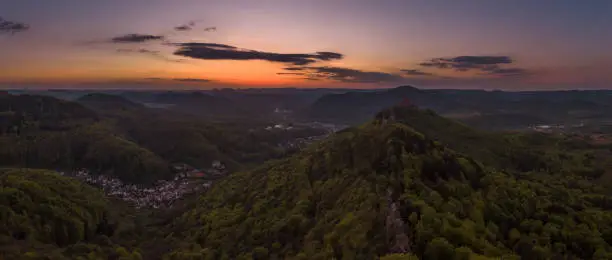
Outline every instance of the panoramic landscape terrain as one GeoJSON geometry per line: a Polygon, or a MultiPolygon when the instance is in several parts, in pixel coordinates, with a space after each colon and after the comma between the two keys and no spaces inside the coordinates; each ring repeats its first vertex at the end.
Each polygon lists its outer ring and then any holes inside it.
{"type": "Polygon", "coordinates": [[[612,51],[612,33],[612,1],[542,1],[213,1],[6,1],[0,0],[0,260],[97,260],[294,259],[469,260],[504,259],[612,259],[612,51]]]}

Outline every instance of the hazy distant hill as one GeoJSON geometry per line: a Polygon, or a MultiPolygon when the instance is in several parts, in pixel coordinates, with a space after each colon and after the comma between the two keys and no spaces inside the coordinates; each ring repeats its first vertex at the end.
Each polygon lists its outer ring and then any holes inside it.
{"type": "Polygon", "coordinates": [[[92,93],[81,97],[76,101],[95,110],[123,110],[140,109],[145,107],[141,104],[139,104],[117,95],[106,94],[100,93],[92,93]]]}
{"type": "Polygon", "coordinates": [[[513,92],[470,90],[434,90],[418,89],[408,86],[403,86],[397,88],[372,92],[350,92],[343,94],[332,94],[321,97],[309,108],[303,111],[302,115],[312,119],[355,123],[364,122],[378,111],[386,107],[393,106],[405,99],[422,108],[432,109],[438,113],[451,116],[477,127],[492,129],[501,129],[524,128],[532,124],[557,124],[585,122],[599,123],[603,120],[612,118],[612,91],[571,91],[529,92],[513,92]]]}
{"type": "Polygon", "coordinates": [[[200,116],[210,118],[235,117],[238,116],[246,116],[252,113],[226,98],[201,92],[167,92],[156,95],[153,103],[168,104],[173,104],[169,109],[187,114],[200,116]]]}

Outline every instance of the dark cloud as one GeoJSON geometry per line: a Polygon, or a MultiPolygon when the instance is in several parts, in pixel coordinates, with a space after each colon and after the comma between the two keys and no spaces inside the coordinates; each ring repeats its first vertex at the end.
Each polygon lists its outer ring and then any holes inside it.
{"type": "Polygon", "coordinates": [[[501,64],[509,64],[513,62],[511,58],[507,56],[457,56],[459,57],[445,58],[435,58],[425,62],[420,63],[421,66],[427,67],[431,67],[441,69],[453,69],[459,71],[464,71],[472,69],[476,69],[481,70],[493,68],[497,67],[501,64]]]}
{"type": "Polygon", "coordinates": [[[164,36],[160,35],[140,34],[125,34],[127,35],[118,36],[111,39],[112,44],[113,43],[141,43],[151,41],[163,40],[164,36]]]}
{"type": "Polygon", "coordinates": [[[193,29],[193,27],[197,24],[193,21],[190,21],[189,23],[182,25],[174,27],[175,30],[178,31],[188,31],[193,29]]]}
{"type": "Polygon", "coordinates": [[[327,61],[331,60],[335,60],[342,59],[343,57],[343,55],[339,53],[331,52],[316,52],[317,55],[319,55],[319,59],[327,61]]]}
{"type": "Polygon", "coordinates": [[[168,45],[174,46],[178,46],[182,48],[195,48],[193,49],[202,48],[209,48],[230,49],[239,49],[236,47],[232,46],[223,44],[213,43],[204,43],[190,42],[188,43],[169,43],[168,45]]]}
{"type": "MultiPolygon", "coordinates": [[[[322,67],[301,67],[307,80],[319,80],[323,79],[351,83],[371,83],[394,82],[405,80],[401,75],[382,72],[378,72],[364,71],[353,69],[337,67],[329,67],[326,66],[322,67]]],[[[292,68],[284,68],[288,70],[292,68]]]]}
{"type": "Polygon", "coordinates": [[[223,44],[209,43],[192,43],[180,43],[172,44],[180,48],[174,52],[175,55],[197,59],[210,60],[263,60],[273,62],[284,63],[301,66],[302,65],[306,65],[320,61],[326,61],[344,58],[342,54],[333,52],[318,52],[311,54],[299,54],[301,53],[290,54],[276,53],[242,49],[236,47],[223,44]]]}
{"type": "Polygon", "coordinates": [[[1,17],[0,18],[0,34],[5,33],[13,34],[29,30],[30,26],[27,24],[19,22],[10,21],[6,20],[1,17]]]}
{"type": "Polygon", "coordinates": [[[144,49],[140,48],[142,49],[117,49],[116,51],[119,53],[131,53],[147,55],[151,57],[157,58],[165,61],[172,62],[182,62],[185,60],[176,59],[172,59],[167,57],[161,53],[162,52],[152,50],[144,49]]]}
{"type": "Polygon", "coordinates": [[[180,26],[179,26],[173,28],[177,31],[187,31],[192,29],[193,28],[187,25],[182,25],[180,26]]]}
{"type": "Polygon", "coordinates": [[[205,30],[203,31],[210,32],[217,31],[217,27],[208,27],[203,29],[205,30]]]}
{"type": "Polygon", "coordinates": [[[420,63],[419,66],[441,69],[450,69],[461,72],[468,71],[479,71],[483,75],[510,76],[522,76],[532,74],[529,70],[521,68],[506,68],[502,66],[514,63],[514,60],[508,56],[456,56],[458,57],[446,58],[436,58],[420,63]]]}
{"type": "Polygon", "coordinates": [[[411,76],[432,76],[435,74],[427,72],[426,72],[416,69],[401,69],[403,70],[399,70],[404,73],[403,74],[411,76]]]}
{"type": "Polygon", "coordinates": [[[283,69],[285,70],[294,71],[299,71],[307,69],[304,67],[287,67],[283,69]]]}
{"type": "Polygon", "coordinates": [[[124,53],[134,53],[151,54],[159,54],[159,51],[155,51],[146,49],[117,49],[117,52],[124,53]]]}
{"type": "Polygon", "coordinates": [[[524,76],[532,74],[533,73],[529,70],[521,68],[492,68],[494,69],[487,70],[486,74],[490,75],[505,76],[524,76]]]}

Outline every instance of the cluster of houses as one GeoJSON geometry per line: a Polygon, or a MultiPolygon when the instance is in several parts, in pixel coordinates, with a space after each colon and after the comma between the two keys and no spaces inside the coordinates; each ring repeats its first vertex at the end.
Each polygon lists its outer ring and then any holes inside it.
{"type": "Polygon", "coordinates": [[[557,124],[545,125],[547,124],[535,125],[529,126],[530,129],[539,132],[551,133],[552,132],[561,132],[565,130],[569,130],[577,128],[581,128],[585,126],[585,124],[583,123],[578,123],[580,124],[569,125],[567,126],[563,124],[557,124]]]}
{"type": "Polygon", "coordinates": [[[289,125],[280,124],[276,124],[272,126],[269,126],[265,127],[265,130],[271,131],[272,130],[292,130],[293,128],[293,126],[289,125]]]}
{"type": "Polygon", "coordinates": [[[185,164],[178,164],[173,167],[178,173],[170,180],[159,180],[152,185],[147,187],[138,185],[124,183],[120,180],[106,175],[95,175],[84,169],[69,173],[60,172],[61,175],[71,176],[88,184],[101,188],[106,195],[115,197],[121,199],[130,203],[137,208],[166,208],[170,207],[178,200],[186,195],[207,189],[212,185],[213,180],[226,175],[226,168],[224,164],[218,161],[213,161],[211,169],[201,170],[197,169],[185,164]]]}
{"type": "Polygon", "coordinates": [[[174,179],[177,180],[185,178],[193,178],[208,179],[212,180],[217,179],[226,175],[227,173],[226,165],[219,161],[215,159],[212,163],[210,168],[203,170],[192,167],[190,165],[182,163],[173,165],[173,169],[179,173],[175,175],[174,179]]]}

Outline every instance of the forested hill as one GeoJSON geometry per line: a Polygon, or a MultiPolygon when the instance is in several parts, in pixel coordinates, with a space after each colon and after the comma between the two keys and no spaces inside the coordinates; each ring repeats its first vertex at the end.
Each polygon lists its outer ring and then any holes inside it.
{"type": "Polygon", "coordinates": [[[130,182],[150,182],[170,175],[170,166],[167,161],[147,149],[142,147],[115,131],[113,124],[95,112],[75,102],[65,101],[49,97],[22,95],[6,95],[1,97],[0,123],[4,131],[0,132],[0,167],[17,167],[40,168],[69,171],[80,168],[85,168],[95,173],[113,175],[130,182]]]}
{"type": "MultiPolygon", "coordinates": [[[[578,174],[559,174],[545,170],[508,173],[483,164],[463,153],[459,153],[417,131],[397,113],[395,118],[381,114],[377,120],[342,132],[290,158],[272,162],[251,171],[234,174],[217,185],[200,199],[197,207],[185,213],[173,223],[174,238],[184,244],[170,255],[170,259],[185,259],[192,257],[219,259],[371,259],[383,256],[387,259],[496,259],[508,259],[610,259],[612,255],[612,199],[605,190],[578,174]]],[[[405,113],[424,113],[418,110],[405,113]]]]}
{"type": "Polygon", "coordinates": [[[116,203],[112,204],[104,196],[101,191],[83,184],[76,180],[60,176],[54,172],[40,170],[0,169],[0,259],[50,259],[54,260],[73,259],[142,259],[138,251],[132,251],[113,243],[109,238],[114,236],[120,229],[131,224],[120,218],[117,212],[122,208],[116,203]]]}
{"type": "Polygon", "coordinates": [[[556,174],[576,174],[596,179],[607,173],[612,174],[609,170],[612,165],[612,151],[609,146],[600,146],[591,144],[573,135],[556,135],[528,132],[494,132],[477,130],[459,122],[441,116],[430,110],[423,110],[413,106],[395,106],[383,110],[376,115],[376,120],[390,120],[410,126],[430,139],[434,140],[454,150],[470,156],[491,167],[501,170],[515,172],[538,171],[552,172],[556,174]]]}
{"type": "Polygon", "coordinates": [[[46,130],[64,130],[75,126],[79,124],[84,124],[91,123],[99,119],[95,112],[77,103],[59,100],[55,98],[45,96],[25,95],[18,96],[8,94],[0,95],[0,134],[13,133],[20,133],[24,131],[41,129],[46,130]]]}
{"type": "Polygon", "coordinates": [[[120,97],[106,94],[90,94],[83,97],[77,102],[65,101],[50,97],[27,95],[15,95],[5,94],[0,97],[0,167],[16,167],[39,168],[68,171],[85,168],[95,174],[111,175],[132,183],[148,183],[158,180],[172,177],[171,163],[186,163],[198,168],[208,168],[214,160],[220,160],[232,171],[273,158],[277,158],[287,153],[277,145],[296,138],[320,134],[317,129],[308,129],[277,134],[264,130],[265,124],[259,123],[250,124],[242,121],[232,124],[216,122],[185,114],[172,110],[148,108],[120,97]],[[249,131],[257,127],[262,131],[249,131]]]}

